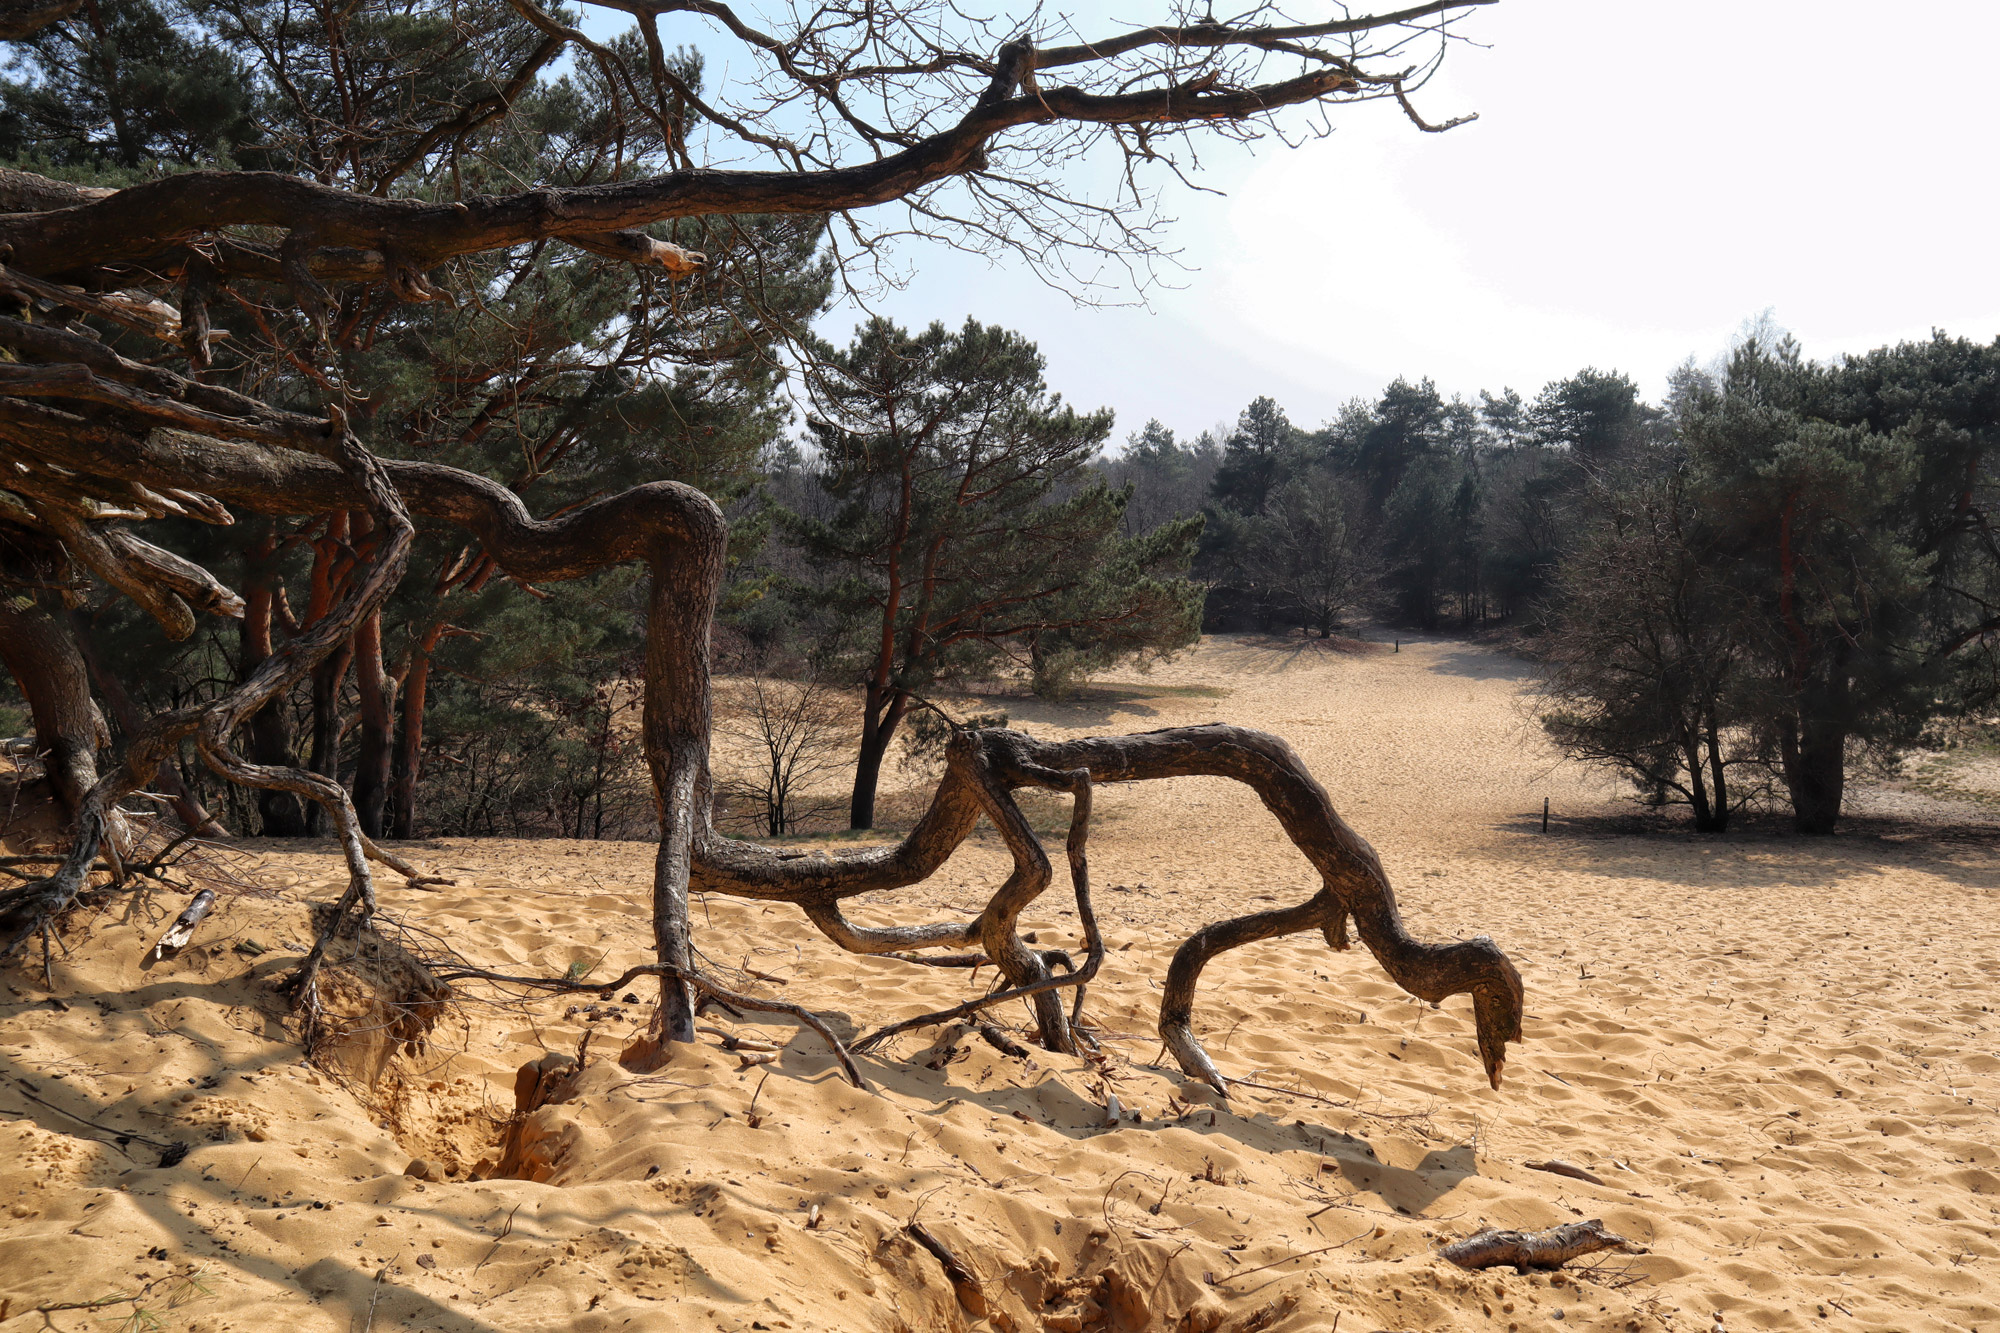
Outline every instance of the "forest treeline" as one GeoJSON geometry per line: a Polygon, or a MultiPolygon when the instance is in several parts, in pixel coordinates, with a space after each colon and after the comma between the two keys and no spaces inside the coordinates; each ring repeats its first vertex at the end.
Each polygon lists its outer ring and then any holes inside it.
{"type": "Polygon", "coordinates": [[[1662,403],[1646,404],[1630,378],[1590,369],[1548,385],[1530,402],[1513,392],[1446,401],[1430,382],[1395,381],[1375,403],[1353,403],[1318,431],[1296,428],[1269,398],[1251,403],[1232,431],[1184,442],[1150,422],[1106,471],[1134,489],[1127,520],[1137,528],[1197,510],[1208,518],[1194,570],[1208,587],[1207,625],[1331,633],[1346,620],[1376,617],[1414,628],[1508,626],[1543,669],[1542,724],[1566,755],[1619,770],[1649,802],[1687,804],[1697,829],[1721,832],[1746,805],[1786,806],[1800,832],[1832,831],[1854,766],[1892,760],[1941,722],[1977,715],[2000,693],[2000,551],[1992,521],[2000,443],[2000,346],[1943,336],[1817,365],[1789,337],[1755,325],[1720,366],[1678,368],[1662,403]]]}
{"type": "MultiPolygon", "coordinates": [[[[452,261],[447,300],[355,299],[329,312],[355,435],[381,456],[451,463],[506,484],[537,514],[557,515],[645,480],[685,480],[724,503],[733,534],[718,665],[743,687],[722,693],[721,797],[739,828],[777,835],[825,817],[825,788],[844,785],[847,822],[870,827],[885,763],[934,756],[949,725],[932,698],[1001,676],[1057,696],[1106,667],[1184,649],[1206,628],[1330,635],[1371,620],[1425,630],[1504,627],[1546,664],[1549,732],[1570,755],[1620,768],[1650,800],[1687,802],[1699,828],[1720,829],[1747,803],[1777,799],[1811,832],[1835,826],[1849,768],[1916,742],[1935,720],[1985,708],[1995,693],[2000,557],[1988,517],[2000,420],[2000,351],[1944,336],[1822,366],[1762,333],[1709,372],[1684,366],[1658,404],[1622,374],[1586,369],[1527,398],[1510,390],[1466,401],[1404,378],[1311,429],[1260,397],[1230,427],[1185,439],[1152,421],[1114,448],[1111,414],[1063,403],[1031,341],[977,321],[913,330],[870,319],[842,346],[813,334],[836,289],[824,218],[794,215],[674,223],[672,239],[709,260],[668,294],[662,275],[571,248],[534,244],[452,261]]],[[[588,186],[672,169],[684,126],[671,115],[625,118],[601,61],[544,69],[545,38],[505,5],[306,11],[272,0],[96,0],[85,22],[59,23],[16,45],[0,94],[0,163],[99,186],[204,166],[252,166],[405,197],[454,197],[536,181],[588,186]],[[443,135],[450,168],[412,177],[443,135]]],[[[240,748],[252,762],[299,765],[341,779],[369,833],[644,837],[655,817],[635,725],[644,596],[629,569],[538,588],[515,583],[453,529],[426,523],[397,593],[303,684],[253,717],[240,748]]],[[[332,610],[371,549],[371,519],[358,509],[312,520],[154,521],[153,540],[241,579],[243,612],[174,642],[130,602],[88,582],[7,587],[59,614],[89,665],[110,733],[156,711],[217,698],[332,610]]],[[[204,380],[309,409],[326,371],[235,349],[280,346],[294,314],[231,294],[200,310],[204,380]]],[[[191,757],[162,767],[159,788],[190,825],[277,837],[319,833],[319,814],[288,793],[224,785],[191,757]]],[[[696,52],[642,51],[631,33],[617,49],[698,97],[703,68],[696,52]]]]}

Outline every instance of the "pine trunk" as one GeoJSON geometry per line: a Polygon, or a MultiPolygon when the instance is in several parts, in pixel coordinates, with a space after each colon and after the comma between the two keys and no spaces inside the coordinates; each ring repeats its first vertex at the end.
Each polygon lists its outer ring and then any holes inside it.
{"type": "Polygon", "coordinates": [[[907,697],[897,690],[880,691],[871,684],[864,711],[863,729],[850,805],[850,828],[858,830],[873,829],[876,798],[882,764],[901,718],[907,708],[907,697]]]}
{"type": "MultiPolygon", "coordinates": [[[[689,888],[697,844],[708,837],[714,795],[707,751],[712,723],[711,626],[724,576],[727,528],[719,510],[705,502],[687,508],[690,539],[649,553],[652,583],[648,617],[641,734],[658,801],[660,836],[655,865],[653,918],[658,961],[693,974],[689,888]]],[[[662,1041],[694,1040],[694,1000],[689,985],[663,976],[660,1008],[653,1030],[662,1041]]]]}
{"type": "Polygon", "coordinates": [[[416,796],[421,774],[421,751],[428,683],[434,649],[446,627],[440,621],[410,644],[410,660],[399,701],[400,720],[394,753],[389,837],[406,840],[416,836],[416,796]]]}
{"type": "MultiPolygon", "coordinates": [[[[274,652],[273,626],[276,600],[275,531],[267,521],[265,530],[246,553],[245,612],[239,627],[239,679],[245,679],[274,652]]],[[[271,702],[251,716],[248,728],[250,762],[280,768],[293,764],[291,719],[282,697],[271,702]]],[[[256,793],[262,835],[268,837],[298,837],[306,835],[306,822],[297,797],[291,793],[267,788],[256,793]]]]}
{"type": "Polygon", "coordinates": [[[383,665],[380,613],[372,613],[364,619],[353,637],[360,719],[359,747],[353,782],[353,798],[361,830],[373,839],[384,836],[385,814],[391,778],[393,715],[393,685],[383,665]]]}
{"type": "Polygon", "coordinates": [[[1821,835],[1833,833],[1840,818],[1844,793],[1845,728],[1832,719],[1808,717],[1797,721],[1789,720],[1780,739],[1783,773],[1794,814],[1795,829],[1802,834],[1821,835]]]}

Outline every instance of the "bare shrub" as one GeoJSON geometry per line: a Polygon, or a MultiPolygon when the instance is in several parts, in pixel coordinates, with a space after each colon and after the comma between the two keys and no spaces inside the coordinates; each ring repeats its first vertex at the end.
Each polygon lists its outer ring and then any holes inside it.
{"type": "Polygon", "coordinates": [[[816,818],[842,808],[843,801],[837,790],[827,795],[823,785],[844,775],[851,758],[851,725],[847,701],[814,670],[797,679],[783,679],[758,671],[739,681],[718,687],[716,735],[721,741],[716,791],[728,803],[718,822],[775,836],[800,832],[816,818]]]}

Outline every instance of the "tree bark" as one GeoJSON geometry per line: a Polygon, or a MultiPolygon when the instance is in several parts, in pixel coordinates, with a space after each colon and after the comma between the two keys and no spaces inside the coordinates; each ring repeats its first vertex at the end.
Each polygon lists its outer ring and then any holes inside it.
{"type": "Polygon", "coordinates": [[[1706,756],[1711,779],[1711,789],[1715,812],[1715,833],[1726,832],[1732,813],[1729,799],[1726,766],[1718,722],[1712,712],[1706,720],[1705,735],[1706,756]]]}
{"type": "MultiPolygon", "coordinates": [[[[318,662],[311,674],[310,745],[307,769],[340,784],[340,695],[355,651],[351,638],[318,662]]],[[[344,582],[350,559],[348,541],[351,529],[350,515],[344,511],[329,515],[326,534],[315,544],[315,559],[305,625],[317,624],[335,603],[344,582]]],[[[307,832],[314,837],[322,832],[325,809],[317,803],[308,803],[305,812],[307,832]]]]}
{"type": "MultiPolygon", "coordinates": [[[[707,758],[712,719],[711,626],[725,574],[727,523],[713,502],[691,490],[680,512],[686,525],[682,532],[657,535],[646,551],[652,579],[646,640],[642,735],[658,803],[660,839],[655,862],[653,924],[658,961],[687,972],[694,971],[688,893],[698,846],[709,837],[714,796],[707,758]]],[[[652,1030],[661,1040],[694,1041],[693,994],[685,982],[662,975],[661,1003],[652,1030]]]]}
{"type": "Polygon", "coordinates": [[[1701,749],[1701,736],[1696,730],[1683,730],[1681,737],[1681,761],[1687,769],[1689,799],[1696,831],[1719,831],[1706,777],[1706,769],[1701,749]]]}
{"type": "MultiPolygon", "coordinates": [[[[1840,819],[1844,795],[1845,753],[1848,738],[1852,687],[1848,670],[1850,651],[1845,641],[1837,639],[1826,647],[1824,664],[1808,673],[1804,646],[1800,651],[1796,715],[1786,719],[1779,732],[1783,773],[1793,809],[1795,828],[1804,835],[1832,834],[1840,819]]],[[[1806,643],[1802,629],[1799,642],[1806,643]]]]}
{"type": "MultiPolygon", "coordinates": [[[[378,608],[363,618],[355,631],[352,650],[359,703],[360,736],[352,789],[356,813],[363,833],[372,838],[383,837],[392,756],[393,686],[383,664],[381,615],[378,608]]],[[[356,510],[351,521],[357,546],[372,546],[373,520],[365,510],[356,510]]]]}
{"type": "Polygon", "coordinates": [[[871,682],[864,706],[863,726],[850,805],[850,828],[858,830],[873,829],[876,799],[882,765],[901,719],[907,710],[908,698],[903,692],[892,687],[881,689],[871,682]]]}
{"type": "MultiPolygon", "coordinates": [[[[239,629],[239,680],[246,680],[274,653],[273,624],[278,587],[276,575],[277,538],[275,525],[266,521],[245,553],[245,613],[239,629]]],[[[288,766],[293,762],[291,717],[281,696],[255,711],[247,725],[250,761],[263,766],[288,766]]],[[[288,791],[261,788],[256,796],[263,837],[303,837],[306,833],[306,822],[297,797],[288,791]]]]}
{"type": "Polygon", "coordinates": [[[1783,773],[1794,814],[1795,830],[1804,835],[1825,835],[1834,832],[1841,815],[1844,794],[1845,728],[1832,719],[1808,717],[1786,719],[1781,728],[1780,745],[1783,773]]]}
{"type": "Polygon", "coordinates": [[[395,748],[390,806],[390,838],[407,840],[416,836],[416,797],[420,780],[424,714],[433,653],[447,625],[440,619],[420,637],[413,636],[409,649],[410,657],[398,703],[400,716],[395,748]]]}
{"type": "MultiPolygon", "coordinates": [[[[108,731],[92,699],[87,666],[71,633],[43,604],[40,596],[22,587],[0,585],[0,656],[29,705],[38,751],[52,789],[71,820],[82,808],[84,798],[97,779],[96,752],[109,741],[108,731]]],[[[14,572],[12,560],[0,574],[14,572]]]]}
{"type": "MultiPolygon", "coordinates": [[[[108,704],[121,732],[128,737],[138,734],[146,723],[120,678],[106,669],[96,649],[88,615],[80,609],[70,612],[70,624],[91,679],[108,704]]],[[[157,771],[156,785],[167,798],[185,828],[200,837],[227,838],[230,832],[207,811],[202,803],[186,785],[172,758],[162,759],[157,771]]]]}
{"type": "Polygon", "coordinates": [[[362,831],[372,838],[382,838],[391,776],[393,710],[392,706],[393,684],[383,667],[380,611],[365,616],[353,639],[360,718],[359,746],[353,781],[353,798],[362,831]]]}

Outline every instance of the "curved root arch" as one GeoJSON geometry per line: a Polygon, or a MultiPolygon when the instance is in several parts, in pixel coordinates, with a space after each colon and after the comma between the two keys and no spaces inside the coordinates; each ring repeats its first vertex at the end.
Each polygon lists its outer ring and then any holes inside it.
{"type": "Polygon", "coordinates": [[[1507,1042],[1521,1040],[1522,982],[1513,965],[1488,937],[1439,945],[1410,935],[1374,849],[1339,818],[1323,789],[1283,740],[1266,733],[1213,723],[1123,736],[1044,742],[1007,730],[968,731],[953,739],[945,777],[918,827],[894,848],[835,859],[783,857],[769,849],[707,836],[698,848],[691,884],[706,892],[798,903],[817,926],[844,949],[871,954],[980,943],[1007,978],[1009,989],[959,1008],[898,1025],[860,1043],[1026,994],[1035,997],[1045,1045],[1068,1051],[1070,1035],[1052,990],[1086,983],[1103,955],[1088,897],[1082,850],[1091,785],[1198,775],[1231,778],[1251,786],[1323,878],[1319,892],[1297,905],[1210,924],[1182,944],[1168,972],[1159,1017],[1160,1034],[1184,1070],[1226,1093],[1226,1082],[1192,1033],[1193,998],[1202,969],[1215,955],[1256,941],[1317,929],[1334,948],[1346,949],[1348,919],[1390,977],[1411,994],[1432,1002],[1471,993],[1481,1058],[1492,1086],[1500,1086],[1507,1042]],[[980,813],[990,817],[1014,856],[1015,869],[975,921],[867,929],[848,922],[838,908],[845,897],[917,883],[936,871],[971,831],[980,813]],[[1091,957],[1075,977],[1049,977],[1044,963],[1017,938],[1018,916],[1051,882],[1049,862],[1008,793],[1022,786],[1071,791],[1079,796],[1070,836],[1072,874],[1091,957]]]}

